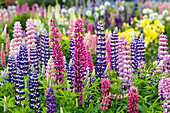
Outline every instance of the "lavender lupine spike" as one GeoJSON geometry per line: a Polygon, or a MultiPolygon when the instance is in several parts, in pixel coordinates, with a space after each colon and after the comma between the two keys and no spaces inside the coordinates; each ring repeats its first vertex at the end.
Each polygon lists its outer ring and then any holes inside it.
{"type": "Polygon", "coordinates": [[[127,93],[132,85],[133,83],[132,66],[129,65],[132,63],[131,58],[132,57],[128,55],[132,53],[129,51],[130,47],[125,46],[128,45],[127,40],[124,39],[124,37],[120,37],[118,41],[118,59],[119,59],[118,61],[119,65],[118,63],[118,68],[120,79],[121,81],[122,79],[122,83],[121,87],[124,91],[121,92],[123,93],[127,93]]]}
{"type": "Polygon", "coordinates": [[[48,89],[46,97],[47,101],[47,106],[45,106],[49,109],[47,109],[47,113],[56,113],[57,111],[57,109],[55,109],[57,105],[56,104],[56,98],[54,94],[54,90],[52,86],[51,85],[48,89]]]}
{"type": "Polygon", "coordinates": [[[159,61],[163,59],[164,59],[165,56],[168,55],[168,50],[167,52],[168,48],[168,45],[167,40],[168,42],[167,36],[163,34],[162,33],[159,37],[159,41],[160,41],[159,45],[158,58],[159,61]]]}
{"type": "Polygon", "coordinates": [[[38,89],[39,85],[38,78],[38,74],[35,70],[33,65],[31,68],[31,73],[29,75],[29,93],[30,91],[29,98],[30,96],[29,100],[31,105],[30,106],[31,109],[35,111],[35,113],[42,113],[38,110],[40,107],[40,102],[41,100],[37,98],[40,96],[39,91],[39,87],[38,89]]]}
{"type": "Polygon", "coordinates": [[[96,66],[97,64],[96,68],[96,72],[97,76],[95,76],[100,78],[100,80],[105,77],[104,72],[106,68],[105,53],[106,48],[105,47],[105,36],[104,38],[105,34],[101,32],[105,31],[104,30],[102,23],[103,22],[98,22],[97,28],[97,32],[98,40],[97,45],[98,45],[96,54],[97,54],[96,60],[97,58],[96,66]]]}
{"type": "Polygon", "coordinates": [[[41,44],[42,42],[41,47],[41,65],[43,65],[47,66],[47,63],[50,57],[50,53],[51,55],[49,48],[49,36],[46,30],[42,31],[41,37],[42,35],[41,40],[41,44]]]}
{"type": "Polygon", "coordinates": [[[34,43],[33,43],[30,50],[30,66],[33,66],[35,70],[35,73],[38,74],[39,73],[39,69],[38,64],[39,66],[38,59],[39,61],[38,54],[38,53],[34,43]]]}
{"type": "Polygon", "coordinates": [[[117,26],[113,32],[111,39],[111,55],[112,63],[111,61],[112,71],[113,69],[118,70],[117,66],[118,64],[117,59],[118,61],[117,56],[118,58],[117,52],[118,48],[117,50],[118,39],[118,35],[117,32],[118,34],[118,30],[117,26]]]}
{"type": "Polygon", "coordinates": [[[74,75],[74,71],[73,60],[71,58],[68,66],[68,72],[67,70],[68,75],[67,73],[68,78],[67,79],[70,86],[69,85],[70,88],[71,93],[72,92],[74,87],[74,80],[75,76],[74,75]]]}
{"type": "Polygon", "coordinates": [[[8,76],[9,74],[8,82],[13,83],[14,81],[14,77],[16,73],[17,69],[16,70],[16,65],[15,58],[13,52],[12,52],[9,58],[8,65],[8,73],[9,71],[8,76]]]}
{"type": "Polygon", "coordinates": [[[19,106],[20,107],[24,105],[21,103],[21,101],[25,100],[25,97],[21,95],[25,94],[25,92],[21,90],[25,88],[24,83],[24,76],[25,76],[29,73],[28,70],[29,69],[28,66],[29,65],[28,62],[28,55],[26,45],[24,39],[23,40],[23,41],[20,47],[20,50],[17,56],[17,68],[18,68],[14,78],[15,80],[15,86],[16,88],[15,93],[19,94],[18,95],[17,94],[15,98],[17,102],[15,104],[19,106]]]}

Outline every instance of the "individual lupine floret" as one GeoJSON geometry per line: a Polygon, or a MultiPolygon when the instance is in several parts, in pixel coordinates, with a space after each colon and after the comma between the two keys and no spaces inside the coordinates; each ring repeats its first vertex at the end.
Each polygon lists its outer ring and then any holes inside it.
{"type": "Polygon", "coordinates": [[[22,29],[21,25],[19,21],[16,21],[13,28],[14,29],[13,32],[14,34],[13,35],[14,39],[11,40],[10,47],[13,51],[13,53],[15,57],[16,60],[18,52],[18,47],[20,47],[22,43],[22,36],[23,36],[22,32],[21,28],[22,29]]]}
{"type": "Polygon", "coordinates": [[[39,65],[38,67],[39,63],[38,62],[39,60],[37,48],[36,48],[34,43],[33,43],[30,50],[30,66],[33,66],[35,70],[35,73],[38,74],[39,72],[39,65]]]}
{"type": "Polygon", "coordinates": [[[4,49],[4,44],[2,42],[1,49],[1,55],[0,53],[1,57],[1,64],[3,70],[6,66],[6,61],[4,49]]]}
{"type": "Polygon", "coordinates": [[[128,45],[127,40],[124,39],[124,37],[120,37],[118,41],[118,60],[119,58],[118,63],[119,63],[118,65],[118,69],[119,73],[118,73],[120,77],[119,79],[123,81],[122,82],[121,87],[124,91],[121,92],[124,93],[128,92],[130,87],[131,87],[133,83],[132,66],[130,64],[132,63],[131,58],[131,56],[128,56],[132,53],[128,50],[130,50],[130,47],[125,46],[128,45]]]}
{"type": "Polygon", "coordinates": [[[30,96],[29,100],[30,104],[30,108],[36,112],[34,113],[42,113],[38,110],[40,107],[40,102],[41,100],[37,98],[40,96],[39,91],[39,87],[38,76],[38,72],[37,74],[34,68],[34,66],[32,66],[31,69],[31,71],[29,75],[29,93],[30,91],[29,98],[30,96]]]}
{"type": "Polygon", "coordinates": [[[168,48],[168,45],[167,40],[168,42],[167,36],[163,34],[162,33],[159,37],[159,41],[160,41],[159,45],[158,56],[158,60],[160,60],[164,59],[165,56],[168,55],[168,50],[167,52],[168,48]]]}
{"type": "Polygon", "coordinates": [[[16,90],[15,91],[16,95],[17,94],[15,98],[17,102],[15,104],[19,106],[20,107],[24,105],[20,102],[26,99],[25,98],[25,97],[21,95],[23,95],[26,93],[21,89],[24,89],[25,88],[24,83],[24,76],[25,76],[29,73],[28,70],[29,69],[28,66],[28,55],[26,45],[24,39],[20,47],[20,50],[17,56],[17,71],[14,78],[16,90]]]}
{"type": "Polygon", "coordinates": [[[102,111],[103,109],[103,111],[111,108],[111,101],[112,97],[110,88],[111,86],[110,85],[111,83],[109,79],[108,78],[106,79],[105,77],[103,80],[102,78],[101,87],[102,89],[101,90],[103,94],[102,99],[101,105],[102,104],[100,107],[102,111]]]}
{"type": "MultiPolygon", "coordinates": [[[[52,38],[51,42],[53,42],[52,46],[53,50],[53,55],[52,55],[54,63],[55,73],[55,82],[58,86],[59,82],[58,84],[59,81],[61,84],[64,84],[64,82],[63,78],[65,78],[65,75],[63,74],[64,70],[64,64],[65,66],[64,61],[63,52],[61,50],[62,47],[61,47],[59,39],[59,30],[57,28],[57,24],[56,26],[55,21],[56,20],[52,19],[49,21],[51,22],[50,25],[52,26],[51,30],[52,32],[51,36],[55,38],[52,38]]],[[[66,90],[64,89],[62,88],[62,90],[66,90]]]]}
{"type": "Polygon", "coordinates": [[[118,38],[118,33],[117,35],[118,31],[117,27],[116,27],[112,34],[111,41],[111,46],[110,44],[111,48],[111,55],[112,63],[111,61],[112,71],[113,69],[118,70],[117,66],[118,64],[117,60],[119,59],[117,59],[118,55],[117,52],[118,48],[117,50],[118,38]]]}
{"type": "Polygon", "coordinates": [[[128,111],[126,112],[131,113],[139,113],[137,106],[137,103],[139,103],[139,100],[138,91],[136,87],[132,86],[129,91],[129,101],[127,106],[129,107],[127,107],[128,111]]]}
{"type": "Polygon", "coordinates": [[[57,109],[55,109],[57,105],[56,104],[56,98],[54,94],[54,90],[52,86],[51,85],[48,89],[46,97],[47,101],[47,107],[46,105],[47,109],[47,113],[56,113],[57,111],[57,109]]]}
{"type": "Polygon", "coordinates": [[[51,54],[49,48],[49,36],[46,30],[44,30],[43,32],[42,30],[41,37],[42,35],[41,40],[41,44],[42,42],[41,47],[41,67],[42,65],[47,66],[47,63],[49,59],[51,54]]]}
{"type": "Polygon", "coordinates": [[[14,77],[16,73],[16,71],[17,71],[15,58],[13,53],[12,51],[9,57],[8,66],[8,76],[9,74],[8,82],[13,83],[14,81],[14,77]]]}
{"type": "Polygon", "coordinates": [[[33,20],[32,19],[28,19],[26,23],[26,28],[27,26],[26,31],[27,29],[26,35],[27,35],[26,39],[26,43],[28,52],[28,58],[30,58],[30,50],[32,43],[35,43],[36,41],[36,37],[35,33],[36,33],[33,20]]]}
{"type": "Polygon", "coordinates": [[[97,58],[96,65],[96,72],[97,76],[95,77],[100,78],[100,80],[105,77],[104,72],[106,68],[106,63],[105,59],[106,61],[105,54],[105,49],[106,51],[105,44],[105,37],[104,39],[105,34],[101,32],[105,31],[104,30],[102,23],[103,22],[98,22],[97,28],[97,32],[98,40],[97,45],[98,45],[96,54],[97,54],[96,60],[97,58]]]}
{"type": "Polygon", "coordinates": [[[86,63],[85,58],[85,54],[83,53],[86,53],[85,46],[83,40],[84,40],[83,33],[84,35],[83,27],[84,29],[84,24],[83,20],[78,19],[75,23],[75,28],[74,33],[75,33],[74,37],[75,39],[74,43],[75,41],[74,56],[74,63],[73,61],[74,69],[74,77],[75,75],[74,84],[74,91],[79,95],[81,95],[78,98],[80,106],[81,105],[83,104],[83,92],[82,94],[84,85],[85,84],[81,81],[85,78],[84,76],[86,63]]]}

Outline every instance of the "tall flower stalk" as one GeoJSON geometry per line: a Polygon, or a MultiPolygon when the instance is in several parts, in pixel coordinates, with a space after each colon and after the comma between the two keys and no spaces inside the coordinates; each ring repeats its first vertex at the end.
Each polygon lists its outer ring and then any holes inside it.
{"type": "Polygon", "coordinates": [[[104,30],[104,26],[103,28],[102,22],[98,22],[97,28],[97,32],[98,40],[97,45],[98,45],[96,54],[97,54],[96,60],[97,58],[96,65],[97,65],[96,68],[96,72],[97,76],[95,77],[100,78],[100,80],[105,77],[104,72],[106,68],[106,63],[105,59],[106,61],[105,54],[105,49],[106,51],[105,44],[105,37],[104,39],[105,34],[101,32],[105,31],[104,30]]]}
{"type": "Polygon", "coordinates": [[[2,42],[1,49],[1,55],[0,53],[1,57],[1,64],[3,70],[6,66],[6,61],[4,49],[4,44],[2,42]]]}

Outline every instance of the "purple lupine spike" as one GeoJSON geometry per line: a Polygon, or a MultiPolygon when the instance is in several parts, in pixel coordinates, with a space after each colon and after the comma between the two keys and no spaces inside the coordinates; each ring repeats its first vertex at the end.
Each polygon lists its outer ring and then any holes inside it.
{"type": "MultiPolygon", "coordinates": [[[[52,55],[54,63],[55,73],[55,82],[58,86],[59,82],[58,84],[59,81],[61,84],[64,84],[64,82],[63,78],[65,78],[65,75],[62,73],[66,70],[64,70],[64,64],[65,66],[64,61],[63,52],[61,51],[62,47],[60,44],[59,37],[59,30],[57,28],[57,24],[56,26],[55,21],[56,20],[52,19],[49,21],[51,22],[50,25],[52,26],[51,31],[52,31],[51,36],[55,38],[52,38],[51,42],[53,42],[52,46],[53,50],[53,55],[52,55]]],[[[63,87],[62,90],[65,90],[63,87]]]]}
{"type": "Polygon", "coordinates": [[[72,93],[74,86],[74,81],[75,75],[74,77],[74,72],[73,59],[70,59],[69,66],[68,64],[67,76],[68,78],[67,79],[70,86],[70,90],[72,93]]]}
{"type": "Polygon", "coordinates": [[[42,35],[41,40],[41,44],[42,42],[41,47],[41,67],[43,65],[47,66],[47,63],[50,57],[50,53],[51,55],[49,48],[49,36],[46,30],[44,30],[43,32],[42,30],[41,37],[42,35]]]}
{"type": "Polygon", "coordinates": [[[105,36],[104,38],[105,34],[101,32],[105,31],[104,30],[104,26],[103,28],[102,22],[98,22],[97,28],[97,32],[98,40],[97,45],[98,45],[96,54],[97,54],[96,60],[97,58],[96,65],[97,65],[96,67],[96,71],[97,77],[96,75],[97,79],[99,76],[100,80],[103,78],[105,78],[104,72],[106,68],[106,63],[105,59],[106,61],[105,54],[105,49],[106,51],[105,44],[105,36]]]}
{"type": "Polygon", "coordinates": [[[14,77],[16,73],[17,69],[16,70],[16,65],[15,58],[13,52],[12,52],[9,58],[8,65],[8,73],[9,79],[8,77],[8,82],[13,83],[14,81],[14,77]]]}
{"type": "Polygon", "coordinates": [[[136,17],[135,16],[135,4],[133,2],[132,9],[132,18],[136,17]]]}
{"type": "Polygon", "coordinates": [[[15,104],[19,106],[20,107],[21,107],[24,105],[20,102],[26,99],[25,98],[25,97],[21,95],[23,95],[26,93],[21,89],[24,89],[25,88],[24,83],[24,76],[27,76],[29,74],[28,69],[29,69],[28,65],[29,67],[28,59],[28,55],[26,45],[24,39],[23,40],[23,41],[20,47],[20,50],[17,56],[17,68],[18,68],[14,78],[15,80],[15,86],[16,88],[15,93],[19,94],[18,95],[17,94],[15,98],[17,102],[15,104]]]}
{"type": "Polygon", "coordinates": [[[35,41],[37,51],[37,55],[39,60],[41,59],[41,46],[40,42],[39,33],[37,33],[36,42],[35,41]]]}
{"type": "Polygon", "coordinates": [[[111,55],[112,63],[111,61],[112,71],[114,68],[117,72],[118,68],[117,69],[118,61],[117,63],[118,58],[117,60],[118,54],[117,55],[118,51],[117,53],[118,48],[117,50],[118,38],[118,31],[117,27],[116,27],[112,34],[111,41],[111,55]]]}
{"type": "Polygon", "coordinates": [[[38,53],[38,52],[36,48],[34,43],[33,43],[30,50],[30,66],[33,66],[35,70],[35,74],[37,74],[38,76],[39,71],[39,67],[38,64],[39,66],[38,60],[39,62],[38,53]]]}
{"type": "Polygon", "coordinates": [[[46,97],[47,101],[47,106],[45,106],[49,109],[47,109],[47,113],[56,113],[57,111],[57,109],[55,109],[57,105],[56,104],[56,98],[54,94],[54,90],[52,86],[51,85],[48,89],[46,97]]]}
{"type": "Polygon", "coordinates": [[[79,101],[79,104],[82,105],[83,103],[83,93],[82,93],[83,91],[84,83],[81,81],[85,79],[84,74],[85,72],[84,71],[86,66],[84,65],[86,65],[86,61],[83,59],[85,59],[85,55],[84,53],[86,52],[85,47],[83,40],[84,40],[83,33],[84,35],[83,27],[84,29],[84,24],[83,20],[78,19],[75,23],[75,28],[74,33],[75,33],[74,37],[75,39],[74,44],[75,42],[74,55],[74,63],[73,61],[74,69],[74,77],[75,75],[74,84],[74,91],[79,95],[81,96],[77,97],[79,101]]]}
{"type": "Polygon", "coordinates": [[[123,89],[122,93],[127,93],[132,85],[133,83],[133,77],[132,72],[133,74],[132,66],[130,64],[132,63],[131,58],[132,57],[128,55],[132,53],[128,50],[130,50],[130,47],[127,47],[128,43],[126,42],[128,41],[123,38],[125,37],[120,37],[118,41],[118,61],[119,65],[118,63],[118,69],[121,82],[122,80],[121,88],[123,89]]]}
{"type": "Polygon", "coordinates": [[[28,101],[29,101],[31,105],[30,106],[31,109],[35,111],[35,113],[42,113],[38,110],[40,107],[40,101],[42,101],[38,98],[40,95],[39,90],[38,86],[39,88],[38,75],[38,74],[34,68],[34,66],[32,65],[30,74],[29,75],[29,93],[30,91],[29,97],[30,97],[28,101]]]}

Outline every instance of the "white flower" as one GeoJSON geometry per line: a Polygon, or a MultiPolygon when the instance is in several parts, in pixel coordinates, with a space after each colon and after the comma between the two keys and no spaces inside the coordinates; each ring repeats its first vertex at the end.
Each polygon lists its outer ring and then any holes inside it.
{"type": "Polygon", "coordinates": [[[104,4],[105,7],[109,7],[110,6],[110,2],[106,1],[104,4]]]}
{"type": "Polygon", "coordinates": [[[67,22],[66,20],[65,25],[67,25],[68,27],[69,24],[68,20],[67,22]]]}
{"type": "Polygon", "coordinates": [[[165,16],[169,14],[168,10],[164,10],[162,13],[163,16],[165,16]]]}
{"type": "Polygon", "coordinates": [[[153,13],[154,18],[158,18],[158,13],[156,12],[153,13]]]}
{"type": "Polygon", "coordinates": [[[100,10],[104,10],[105,8],[104,4],[103,6],[102,4],[100,7],[100,10]]]}
{"type": "Polygon", "coordinates": [[[100,13],[101,16],[103,16],[105,12],[105,10],[101,10],[100,13]]]}
{"type": "Polygon", "coordinates": [[[120,6],[120,10],[123,11],[124,11],[124,6],[120,6]]]}
{"type": "Polygon", "coordinates": [[[95,7],[95,11],[99,11],[99,8],[97,7],[95,7]]]}
{"type": "Polygon", "coordinates": [[[162,14],[161,16],[160,14],[158,17],[159,20],[162,20],[163,18],[162,14]]]}
{"type": "Polygon", "coordinates": [[[75,10],[73,6],[72,8],[69,8],[68,10],[69,15],[70,14],[74,13],[75,10]]]}
{"type": "Polygon", "coordinates": [[[98,19],[99,15],[96,11],[93,15],[94,18],[98,19]]]}
{"type": "Polygon", "coordinates": [[[150,14],[154,12],[153,11],[152,9],[148,9],[148,13],[150,14]]]}
{"type": "Polygon", "coordinates": [[[144,15],[143,18],[143,19],[147,19],[148,17],[148,15],[144,15]]]}
{"type": "Polygon", "coordinates": [[[145,9],[143,9],[142,13],[145,14],[147,14],[147,8],[145,9]]]}
{"type": "Polygon", "coordinates": [[[62,8],[61,11],[61,13],[66,13],[67,12],[65,8],[62,8]]]}
{"type": "Polygon", "coordinates": [[[65,1],[67,0],[62,0],[63,3],[67,2],[65,1]]]}
{"type": "Polygon", "coordinates": [[[91,16],[92,14],[93,13],[89,10],[87,10],[86,13],[87,16],[91,16]]]}
{"type": "Polygon", "coordinates": [[[164,20],[161,20],[160,22],[163,26],[165,24],[164,20]]]}
{"type": "Polygon", "coordinates": [[[170,21],[170,17],[169,16],[165,19],[168,21],[170,21]]]}

